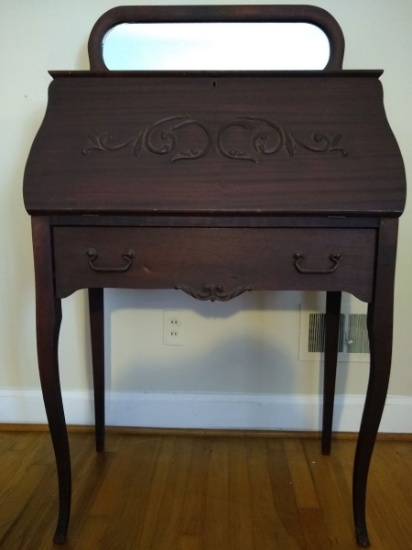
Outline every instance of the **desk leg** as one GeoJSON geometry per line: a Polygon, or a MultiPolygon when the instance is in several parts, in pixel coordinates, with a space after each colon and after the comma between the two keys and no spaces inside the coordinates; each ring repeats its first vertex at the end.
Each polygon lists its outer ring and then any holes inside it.
{"type": "Polygon", "coordinates": [[[36,316],[38,360],[40,379],[44,402],[55,455],[58,476],[59,498],[59,513],[57,526],[54,537],[54,543],[63,543],[66,539],[70,514],[71,492],[71,470],[69,444],[61,394],[58,359],[58,343],[61,320],[61,301],[55,298],[54,291],[53,262],[50,227],[47,218],[39,217],[33,217],[32,222],[36,289],[36,316]]]}
{"type": "Polygon", "coordinates": [[[105,405],[104,398],[105,386],[104,343],[104,298],[103,289],[97,288],[89,289],[89,305],[92,352],[94,391],[95,429],[95,437],[96,451],[100,452],[104,451],[105,431],[105,405]]]}
{"type": "Polygon", "coordinates": [[[353,506],[356,537],[359,545],[365,547],[370,545],[367,531],[365,505],[368,473],[373,450],[385,403],[389,381],[391,365],[393,321],[393,305],[394,275],[396,255],[396,245],[397,219],[381,220],[375,272],[375,285],[373,299],[368,308],[368,326],[371,360],[369,381],[363,415],[358,440],[355,457],[353,477],[353,506]]]}
{"type": "Polygon", "coordinates": [[[336,377],[338,348],[339,342],[339,333],[341,302],[341,292],[327,292],[326,311],[325,334],[324,381],[323,402],[323,415],[322,438],[322,454],[329,455],[331,450],[332,427],[336,377]]]}

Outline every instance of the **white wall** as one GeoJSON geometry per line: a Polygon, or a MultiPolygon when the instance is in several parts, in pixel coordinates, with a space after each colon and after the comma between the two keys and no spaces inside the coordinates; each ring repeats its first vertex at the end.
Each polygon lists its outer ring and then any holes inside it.
{"type": "MultiPolygon", "coordinates": [[[[227,303],[202,303],[175,291],[107,291],[107,347],[108,423],[130,425],[319,429],[319,410],[320,368],[318,364],[298,361],[299,318],[298,307],[309,298],[299,293],[252,293],[227,303]],[[162,345],[163,311],[170,309],[185,310],[186,342],[181,348],[162,345]]],[[[0,351],[0,422],[44,422],[37,371],[34,314],[34,293],[30,223],[22,202],[22,179],[29,148],[45,112],[50,69],[88,69],[86,46],[91,27],[98,17],[116,4],[113,0],[2,0],[0,7],[0,140],[0,255],[0,351]]],[[[387,114],[404,156],[407,174],[412,174],[412,115],[410,103],[412,84],[412,34],[410,30],[412,7],[410,0],[347,0],[343,2],[320,0],[315,4],[330,11],[342,26],[346,40],[345,69],[384,69],[383,81],[387,114]]],[[[409,204],[401,220],[396,289],[393,370],[387,407],[382,430],[412,432],[412,366],[412,297],[411,286],[412,258],[409,245],[412,235],[411,208],[409,204]]],[[[64,301],[60,352],[62,380],[68,421],[72,423],[92,422],[90,395],[90,356],[84,292],[79,292],[64,301]]],[[[357,430],[367,378],[367,364],[340,365],[337,393],[347,397],[338,397],[336,429],[357,430]]]]}

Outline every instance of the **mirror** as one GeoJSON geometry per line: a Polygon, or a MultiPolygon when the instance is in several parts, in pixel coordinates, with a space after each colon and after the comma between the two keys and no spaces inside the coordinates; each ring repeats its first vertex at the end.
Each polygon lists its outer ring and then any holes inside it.
{"type": "Polygon", "coordinates": [[[276,70],[322,70],[329,60],[330,46],[328,38],[319,27],[308,23],[265,23],[123,23],[112,28],[105,36],[103,42],[103,58],[108,70],[179,70],[183,71],[210,70],[251,70],[255,71],[276,70]]]}

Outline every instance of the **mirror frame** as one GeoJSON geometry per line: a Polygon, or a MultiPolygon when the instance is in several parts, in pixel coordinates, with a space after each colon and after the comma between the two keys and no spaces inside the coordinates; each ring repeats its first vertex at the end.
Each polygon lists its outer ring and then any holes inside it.
{"type": "Polygon", "coordinates": [[[248,5],[200,6],[122,6],[114,8],[106,12],[98,19],[93,27],[89,38],[88,49],[91,71],[109,71],[103,60],[103,42],[106,35],[112,28],[122,23],[150,23],[197,22],[202,23],[215,22],[248,22],[309,23],[318,27],[324,32],[330,43],[330,53],[329,60],[323,71],[337,71],[342,69],[344,50],[344,38],[341,28],[335,19],[325,10],[314,6],[296,5],[259,5],[248,5]]]}

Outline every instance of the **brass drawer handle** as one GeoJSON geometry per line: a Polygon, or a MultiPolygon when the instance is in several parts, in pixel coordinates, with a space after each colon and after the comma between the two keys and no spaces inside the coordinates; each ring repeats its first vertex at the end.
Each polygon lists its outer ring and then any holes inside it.
{"type": "Polygon", "coordinates": [[[110,267],[96,266],[94,262],[98,259],[97,251],[93,248],[89,248],[86,253],[89,260],[89,265],[91,269],[97,272],[109,272],[113,273],[120,272],[125,272],[131,267],[135,254],[134,250],[130,249],[126,251],[122,254],[122,258],[126,261],[126,264],[120,267],[110,267]]]}
{"type": "Polygon", "coordinates": [[[300,273],[305,274],[331,274],[335,272],[338,267],[339,263],[342,258],[342,254],[339,252],[335,252],[329,255],[329,259],[333,264],[332,268],[326,269],[309,269],[301,267],[301,263],[305,260],[305,256],[300,252],[293,253],[293,258],[295,259],[294,266],[300,273]]]}

